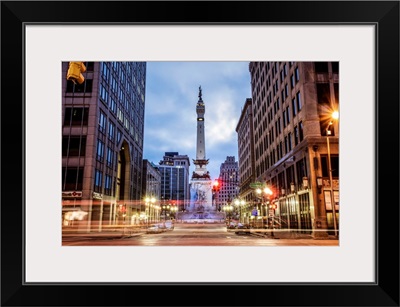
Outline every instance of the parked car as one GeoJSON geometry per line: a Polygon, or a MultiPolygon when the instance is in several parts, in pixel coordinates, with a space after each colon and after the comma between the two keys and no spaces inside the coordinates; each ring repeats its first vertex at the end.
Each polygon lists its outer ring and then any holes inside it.
{"type": "Polygon", "coordinates": [[[238,223],[238,224],[235,229],[235,234],[249,234],[250,232],[250,226],[247,224],[238,223]]]}

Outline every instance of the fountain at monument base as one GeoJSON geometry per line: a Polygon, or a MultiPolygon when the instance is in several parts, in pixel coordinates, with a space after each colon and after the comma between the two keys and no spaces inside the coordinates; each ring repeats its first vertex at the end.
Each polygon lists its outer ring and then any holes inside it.
{"type": "Polygon", "coordinates": [[[190,186],[190,204],[186,212],[180,212],[177,217],[177,218],[183,222],[223,222],[225,218],[225,214],[218,211],[216,207],[213,203],[212,186],[212,180],[196,179],[192,179],[190,186]]]}

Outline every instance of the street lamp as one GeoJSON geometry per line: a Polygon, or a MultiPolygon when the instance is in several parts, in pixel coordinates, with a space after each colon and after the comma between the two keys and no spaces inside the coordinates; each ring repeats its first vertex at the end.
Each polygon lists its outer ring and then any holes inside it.
{"type": "Polygon", "coordinates": [[[161,215],[165,218],[163,220],[163,224],[165,227],[165,221],[166,223],[167,214],[169,217],[169,214],[171,207],[169,204],[165,205],[165,203],[162,207],[161,215]]]}
{"type": "Polygon", "coordinates": [[[231,218],[231,213],[233,210],[233,206],[231,205],[225,205],[223,208],[223,210],[227,212],[226,214],[228,215],[228,227],[230,226],[231,218]]]}
{"type": "Polygon", "coordinates": [[[242,205],[243,207],[246,203],[245,200],[241,199],[235,199],[234,202],[235,206],[239,208],[239,221],[242,222],[242,205]]]}
{"type": "Polygon", "coordinates": [[[173,215],[174,219],[176,219],[176,215],[175,217],[177,210],[178,212],[178,207],[176,206],[171,206],[171,208],[170,209],[173,215]]]}
{"type": "Polygon", "coordinates": [[[153,197],[146,197],[145,199],[146,211],[145,209],[146,213],[147,225],[149,225],[151,219],[153,222],[154,216],[154,210],[153,208],[156,201],[157,200],[153,197]]]}
{"type": "Polygon", "coordinates": [[[264,206],[264,211],[266,215],[267,213],[267,208],[269,204],[269,197],[273,194],[272,190],[268,187],[264,187],[263,189],[259,188],[256,189],[256,193],[261,197],[262,203],[264,206]],[[264,202],[264,194],[267,198],[267,202],[264,202]]]}
{"type": "MultiPolygon", "coordinates": [[[[328,166],[330,185],[331,203],[333,218],[334,228],[335,238],[337,235],[337,229],[336,212],[334,196],[333,188],[332,169],[331,162],[330,145],[329,136],[333,133],[330,129],[331,125],[333,125],[333,121],[330,121],[326,129],[327,150],[328,154],[328,166]]],[[[332,114],[332,119],[336,121],[339,117],[339,112],[335,110],[332,114]]]]}

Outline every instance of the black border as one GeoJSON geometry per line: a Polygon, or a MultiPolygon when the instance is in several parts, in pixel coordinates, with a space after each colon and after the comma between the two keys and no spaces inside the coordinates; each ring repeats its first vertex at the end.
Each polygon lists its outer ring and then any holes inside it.
{"type": "MultiPolygon", "coordinates": [[[[399,130],[399,1],[199,1],[81,1],[1,1],[1,209],[1,306],[227,306],[399,306],[399,130]],[[377,54],[376,165],[377,253],[377,284],[346,284],[288,285],[238,284],[226,285],[215,283],[204,284],[80,285],[23,285],[23,249],[24,164],[24,61],[24,23],[73,23],[170,23],[186,25],[191,23],[236,24],[240,23],[323,24],[327,23],[344,24],[375,24],[377,39],[376,50],[377,54]]],[[[42,76],[45,91],[46,76],[42,76]]]]}

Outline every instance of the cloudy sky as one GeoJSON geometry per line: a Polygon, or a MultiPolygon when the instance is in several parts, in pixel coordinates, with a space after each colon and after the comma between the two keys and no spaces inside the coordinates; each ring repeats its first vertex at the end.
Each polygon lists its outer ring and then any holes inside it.
{"type": "Polygon", "coordinates": [[[192,159],[196,159],[196,142],[197,122],[196,105],[198,101],[199,85],[202,89],[202,97],[206,108],[205,117],[205,142],[206,158],[210,160],[207,167],[212,179],[218,178],[220,166],[225,160],[227,156],[234,156],[237,162],[238,156],[236,126],[246,99],[251,97],[250,74],[248,68],[249,62],[147,62],[146,87],[144,145],[144,158],[156,164],[163,158],[165,152],[177,152],[181,155],[188,155],[190,162],[190,175],[194,169],[192,159]]]}

